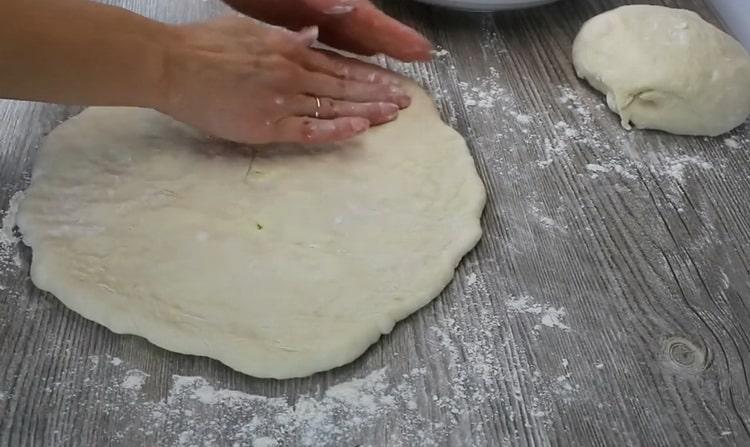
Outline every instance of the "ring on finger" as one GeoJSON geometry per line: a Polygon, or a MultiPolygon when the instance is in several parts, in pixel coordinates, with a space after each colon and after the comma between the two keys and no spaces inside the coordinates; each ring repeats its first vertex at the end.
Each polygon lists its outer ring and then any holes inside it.
{"type": "Polygon", "coordinates": [[[315,96],[314,99],[315,99],[315,103],[314,116],[316,119],[320,118],[321,114],[321,101],[319,97],[315,96]]]}

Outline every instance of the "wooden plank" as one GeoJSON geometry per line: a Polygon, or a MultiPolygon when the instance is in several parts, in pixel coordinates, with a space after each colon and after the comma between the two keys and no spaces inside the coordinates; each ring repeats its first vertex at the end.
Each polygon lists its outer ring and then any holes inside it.
{"type": "MultiPolygon", "coordinates": [[[[409,66],[388,61],[388,65],[420,80],[435,96],[445,119],[466,136],[491,198],[482,222],[487,234],[463,262],[455,280],[438,299],[402,323],[353,364],[313,377],[286,381],[259,380],[238,374],[212,360],[167,353],[137,337],[116,335],[72,313],[53,298],[36,290],[27,279],[30,252],[22,250],[20,267],[6,248],[0,255],[0,446],[49,445],[245,445],[275,439],[282,445],[748,445],[750,439],[750,211],[747,201],[750,130],[746,124],[727,137],[711,139],[678,137],[655,132],[626,132],[603,106],[601,96],[576,79],[569,59],[572,40],[585,19],[626,1],[568,1],[534,10],[488,14],[466,14],[405,2],[386,2],[385,9],[423,31],[442,48],[434,62],[409,66]],[[201,377],[180,380],[172,375],[201,377]]],[[[0,206],[25,185],[41,137],[77,109],[4,101],[0,105],[0,206]]],[[[222,7],[209,1],[130,1],[117,3],[164,21],[179,22],[217,15],[222,7]]],[[[654,3],[692,9],[715,21],[704,1],[672,0],[654,3]]]]}

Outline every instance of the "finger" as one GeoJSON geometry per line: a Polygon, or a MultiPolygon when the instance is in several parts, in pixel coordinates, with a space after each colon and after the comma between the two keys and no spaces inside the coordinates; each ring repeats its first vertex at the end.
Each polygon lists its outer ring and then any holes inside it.
{"type": "Polygon", "coordinates": [[[345,140],[351,138],[364,132],[369,128],[369,121],[363,118],[353,117],[339,118],[331,120],[324,120],[305,117],[288,117],[278,121],[274,126],[275,136],[274,141],[313,144],[327,143],[345,140]]]}
{"type": "MultiPolygon", "coordinates": [[[[361,0],[355,3],[353,9],[349,12],[340,16],[328,16],[338,18],[322,28],[320,40],[335,47],[369,55],[379,53],[383,53],[404,61],[425,61],[431,58],[432,45],[426,38],[413,29],[390,17],[378,9],[368,1],[361,0]]],[[[317,3],[324,3],[331,0],[305,0],[311,8],[315,8],[317,3]]]]}
{"type": "Polygon", "coordinates": [[[264,40],[281,53],[290,54],[300,54],[306,50],[310,52],[309,48],[318,40],[319,30],[317,26],[313,26],[305,27],[298,31],[289,30],[285,28],[272,25],[264,25],[264,40]]]}
{"type": "Polygon", "coordinates": [[[315,98],[310,96],[297,96],[289,105],[291,112],[298,116],[306,116],[315,117],[315,112],[318,112],[317,118],[326,119],[332,119],[344,117],[361,117],[366,119],[373,125],[381,124],[394,120],[398,115],[399,109],[397,105],[392,103],[362,103],[334,100],[330,98],[321,98],[319,108],[315,98]]]}
{"type": "Polygon", "coordinates": [[[397,74],[376,65],[367,63],[356,59],[342,56],[330,51],[306,49],[298,53],[299,60],[302,65],[309,70],[323,73],[340,78],[353,80],[361,82],[391,84],[400,85],[400,79],[397,74]]]}
{"type": "Polygon", "coordinates": [[[409,107],[411,99],[400,86],[360,82],[340,79],[320,73],[308,72],[302,76],[302,93],[319,97],[326,97],[353,102],[385,102],[397,104],[401,108],[409,107]]]}
{"type": "Polygon", "coordinates": [[[295,2],[287,0],[224,0],[224,2],[239,12],[263,22],[291,29],[297,29],[314,24],[323,24],[320,18],[322,14],[303,2],[295,2]]]}
{"type": "Polygon", "coordinates": [[[296,32],[295,40],[302,46],[306,48],[312,46],[317,40],[319,36],[319,30],[317,26],[312,26],[304,28],[298,32],[296,32]]]}

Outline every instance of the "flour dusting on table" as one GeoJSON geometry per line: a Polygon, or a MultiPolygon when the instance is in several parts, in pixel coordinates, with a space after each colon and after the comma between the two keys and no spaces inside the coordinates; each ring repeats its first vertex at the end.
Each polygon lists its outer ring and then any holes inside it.
{"type": "Polygon", "coordinates": [[[18,243],[20,239],[15,233],[16,217],[20,203],[24,195],[23,191],[17,191],[9,200],[8,208],[0,214],[2,217],[2,225],[0,228],[0,270],[17,269],[22,265],[18,255],[18,243]]]}
{"type": "Polygon", "coordinates": [[[125,377],[120,384],[120,388],[131,390],[140,390],[144,384],[149,375],[142,371],[135,369],[128,371],[125,377]]]}
{"type": "Polygon", "coordinates": [[[538,316],[538,324],[534,326],[536,330],[541,329],[541,325],[552,328],[557,328],[567,330],[571,329],[563,321],[567,313],[564,307],[557,308],[549,305],[537,303],[532,297],[526,296],[511,296],[506,301],[506,305],[509,311],[515,313],[524,313],[538,316]]]}
{"type": "Polygon", "coordinates": [[[370,438],[369,433],[385,420],[399,421],[388,428],[389,446],[443,446],[459,426],[472,425],[480,438],[483,428],[501,414],[512,421],[536,421],[547,424],[557,398],[573,399],[578,391],[572,372],[568,371],[564,380],[540,370],[514,340],[514,335],[508,324],[522,314],[533,316],[537,324],[544,325],[546,316],[557,315],[556,329],[566,327],[560,309],[529,297],[505,299],[505,309],[491,310],[498,301],[489,291],[483,276],[470,271],[462,282],[467,297],[452,300],[450,314],[471,313],[477,321],[468,326],[453,318],[443,318],[427,328],[424,356],[440,360],[429,365],[443,365],[440,371],[429,370],[424,366],[418,366],[396,373],[407,362],[423,363],[420,359],[395,359],[388,366],[361,374],[310,394],[294,395],[258,395],[199,376],[179,375],[164,378],[144,365],[135,365],[123,358],[106,355],[90,355],[73,364],[77,373],[66,373],[49,387],[48,393],[87,392],[98,396],[98,411],[106,415],[117,428],[117,441],[122,442],[159,433],[166,444],[184,447],[206,445],[254,446],[284,446],[357,445],[370,438]],[[448,384],[438,392],[430,390],[430,375],[438,374],[448,384]],[[476,411],[480,408],[497,408],[500,413],[476,411]],[[443,413],[432,413],[428,401],[443,413]]]}

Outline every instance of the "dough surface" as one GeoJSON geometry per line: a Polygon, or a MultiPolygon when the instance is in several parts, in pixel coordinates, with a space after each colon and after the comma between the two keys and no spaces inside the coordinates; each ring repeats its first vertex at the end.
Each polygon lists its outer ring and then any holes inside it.
{"type": "Polygon", "coordinates": [[[485,191],[463,138],[441,121],[430,98],[420,88],[410,85],[414,103],[393,123],[381,126],[348,143],[315,147],[280,145],[249,148],[218,143],[155,111],[133,108],[90,108],[56,128],[42,146],[17,221],[25,243],[33,248],[31,276],[36,286],[57,296],[68,307],[118,333],[137,334],[170,351],[212,357],[239,371],[258,377],[288,378],[308,375],[351,362],[401,320],[437,296],[452,278],[459,260],[481,237],[480,218],[485,202],[485,191]]]}
{"type": "Polygon", "coordinates": [[[577,73],[595,88],[606,94],[609,108],[620,114],[623,126],[630,130],[630,122],[638,128],[663,130],[674,134],[716,136],[727,132],[743,123],[750,114],[750,56],[738,41],[707,22],[692,11],[645,5],[632,5],[618,8],[597,16],[585,23],[573,45],[573,58],[577,73]]]}

